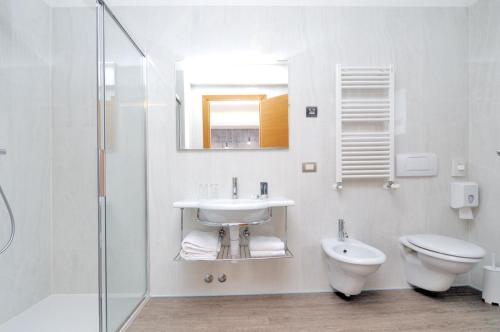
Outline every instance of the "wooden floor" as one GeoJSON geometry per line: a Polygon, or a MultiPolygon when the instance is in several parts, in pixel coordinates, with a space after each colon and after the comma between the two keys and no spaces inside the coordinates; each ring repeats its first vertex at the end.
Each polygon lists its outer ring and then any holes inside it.
{"type": "Polygon", "coordinates": [[[368,291],[357,296],[347,299],[333,293],[284,295],[213,297],[189,298],[152,298],[130,327],[129,332],[170,331],[393,331],[500,331],[500,308],[483,303],[479,292],[467,287],[457,287],[439,295],[412,290],[368,291]]]}

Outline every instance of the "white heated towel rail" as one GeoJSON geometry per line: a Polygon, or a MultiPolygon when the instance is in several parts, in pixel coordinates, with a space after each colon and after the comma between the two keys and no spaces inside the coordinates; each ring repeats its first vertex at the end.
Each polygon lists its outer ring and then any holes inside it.
{"type": "Polygon", "coordinates": [[[396,187],[394,183],[394,73],[393,66],[367,67],[348,67],[338,64],[336,71],[336,188],[341,189],[345,180],[350,179],[379,179],[387,181],[387,187],[391,188],[396,187]]]}

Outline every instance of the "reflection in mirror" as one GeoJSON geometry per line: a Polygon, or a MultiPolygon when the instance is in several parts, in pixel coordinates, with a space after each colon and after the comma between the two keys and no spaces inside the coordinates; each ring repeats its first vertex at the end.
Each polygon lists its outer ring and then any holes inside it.
{"type": "Polygon", "coordinates": [[[184,61],[176,64],[177,140],[180,150],[207,149],[288,149],[288,67],[285,61],[268,62],[264,64],[202,62],[184,61]]]}

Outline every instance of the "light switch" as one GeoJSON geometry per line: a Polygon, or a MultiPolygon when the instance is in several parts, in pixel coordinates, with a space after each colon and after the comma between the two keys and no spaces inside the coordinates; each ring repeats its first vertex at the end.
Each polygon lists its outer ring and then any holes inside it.
{"type": "Polygon", "coordinates": [[[303,162],[302,165],[302,172],[306,173],[309,172],[316,172],[317,170],[317,163],[315,162],[303,162]]]}
{"type": "Polygon", "coordinates": [[[466,176],[466,162],[462,159],[455,159],[453,160],[452,161],[452,165],[451,176],[454,177],[462,177],[466,176]]]}
{"type": "Polygon", "coordinates": [[[312,117],[316,118],[318,115],[318,107],[316,106],[307,106],[306,109],[306,117],[308,117],[308,118],[312,117]]]}

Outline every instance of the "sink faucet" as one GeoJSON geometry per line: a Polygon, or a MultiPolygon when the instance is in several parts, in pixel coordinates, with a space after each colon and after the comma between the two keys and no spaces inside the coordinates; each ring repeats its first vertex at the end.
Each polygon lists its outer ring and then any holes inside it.
{"type": "Polygon", "coordinates": [[[339,219],[338,222],[338,240],[343,242],[348,236],[347,232],[345,232],[344,227],[344,219],[339,219]]]}
{"type": "Polygon", "coordinates": [[[268,196],[268,183],[266,182],[260,182],[260,195],[257,196],[262,199],[266,199],[268,196]]]}
{"type": "Polygon", "coordinates": [[[232,197],[233,199],[237,199],[238,197],[238,188],[237,177],[233,177],[232,180],[232,197]]]}

